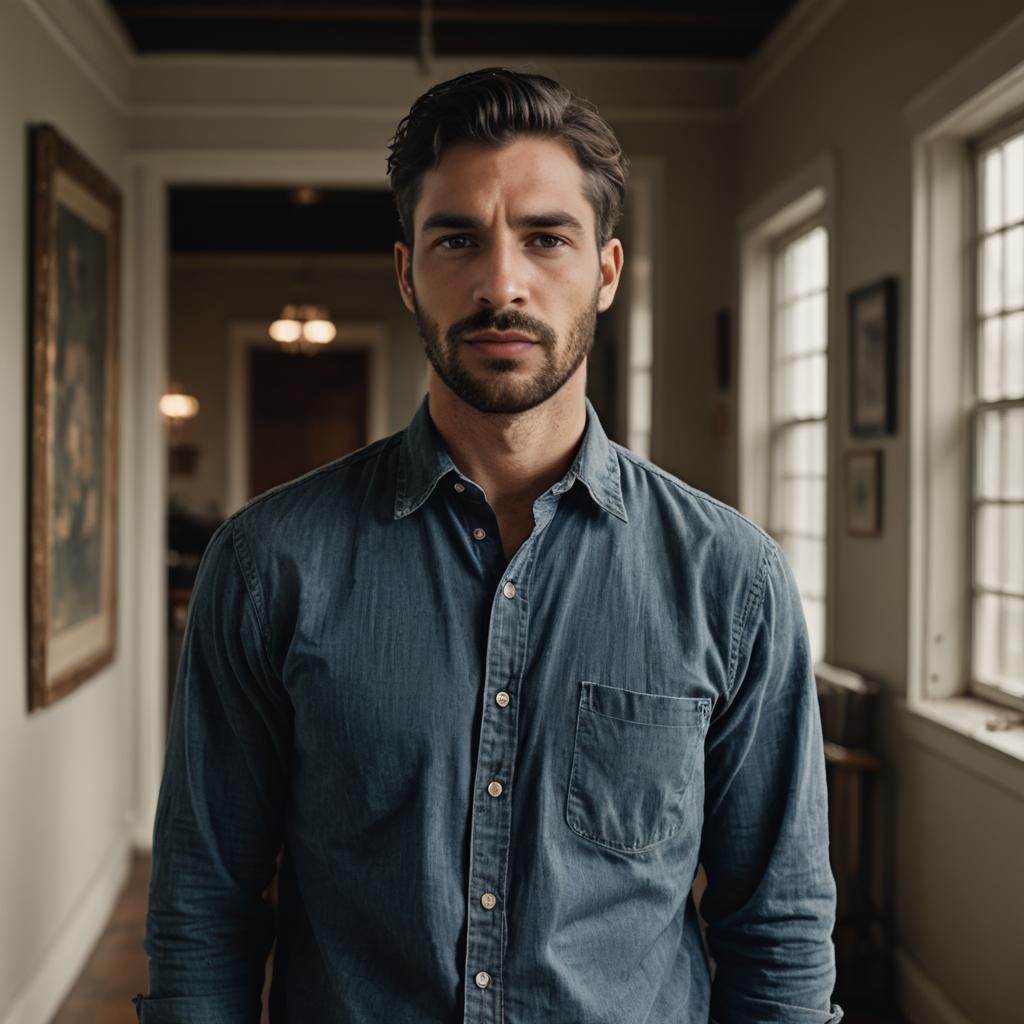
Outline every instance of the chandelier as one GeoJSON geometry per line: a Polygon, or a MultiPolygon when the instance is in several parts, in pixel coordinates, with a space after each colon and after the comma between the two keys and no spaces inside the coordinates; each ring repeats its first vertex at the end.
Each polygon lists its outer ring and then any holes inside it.
{"type": "Polygon", "coordinates": [[[289,303],[282,308],[279,318],[272,322],[269,328],[269,336],[280,345],[282,349],[294,352],[299,351],[309,354],[316,353],[332,342],[337,334],[337,329],[326,306],[313,304],[299,304],[289,303]]]}

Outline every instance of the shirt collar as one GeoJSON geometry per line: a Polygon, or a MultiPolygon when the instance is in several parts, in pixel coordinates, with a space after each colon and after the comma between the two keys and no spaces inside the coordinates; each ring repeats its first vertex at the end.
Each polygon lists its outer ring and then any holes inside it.
{"type": "MultiPolygon", "coordinates": [[[[425,396],[402,436],[399,451],[394,513],[396,520],[411,514],[428,499],[439,481],[449,473],[458,471],[429,413],[428,396],[425,396]]],[[[583,439],[570,470],[552,489],[558,495],[569,489],[578,477],[598,505],[624,522],[628,521],[622,495],[619,461],[589,398],[585,398],[586,408],[586,425],[583,439]]]]}

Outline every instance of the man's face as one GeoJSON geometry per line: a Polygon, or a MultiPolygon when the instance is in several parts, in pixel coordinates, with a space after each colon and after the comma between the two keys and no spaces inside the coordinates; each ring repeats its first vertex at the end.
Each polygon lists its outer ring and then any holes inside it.
{"type": "Polygon", "coordinates": [[[416,315],[428,358],[437,374],[454,394],[480,412],[509,414],[527,411],[551,397],[581,368],[592,345],[597,313],[611,306],[623,260],[620,242],[611,240],[598,252],[594,211],[584,192],[584,175],[570,148],[555,140],[527,137],[496,147],[463,142],[445,153],[438,167],[424,174],[414,217],[414,249],[396,243],[396,266],[404,303],[416,315]]]}

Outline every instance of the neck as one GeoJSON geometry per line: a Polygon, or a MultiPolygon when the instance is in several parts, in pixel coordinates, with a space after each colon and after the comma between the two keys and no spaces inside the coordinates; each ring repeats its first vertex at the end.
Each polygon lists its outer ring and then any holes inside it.
{"type": "Polygon", "coordinates": [[[523,413],[504,415],[479,412],[454,394],[431,368],[429,376],[429,408],[431,417],[459,470],[481,487],[494,510],[530,508],[536,498],[565,475],[572,463],[584,433],[586,423],[585,392],[585,360],[578,371],[548,400],[523,413]]]}

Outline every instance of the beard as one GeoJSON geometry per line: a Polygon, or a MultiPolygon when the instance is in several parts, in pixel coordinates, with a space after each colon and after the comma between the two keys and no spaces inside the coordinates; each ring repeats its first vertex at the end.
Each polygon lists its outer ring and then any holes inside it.
{"type": "Polygon", "coordinates": [[[517,310],[498,312],[486,308],[452,324],[442,338],[438,324],[425,313],[414,296],[416,319],[429,361],[440,378],[460,399],[479,412],[495,414],[522,413],[539,405],[556,393],[578,369],[593,347],[599,291],[599,285],[589,303],[575,318],[563,343],[547,323],[517,310]],[[482,357],[484,371],[476,374],[463,360],[465,337],[488,329],[522,332],[532,338],[542,353],[542,363],[532,375],[523,380],[520,358],[482,357]]]}

